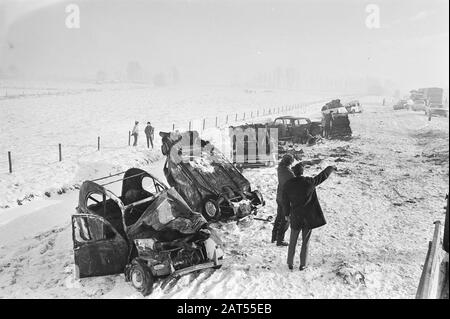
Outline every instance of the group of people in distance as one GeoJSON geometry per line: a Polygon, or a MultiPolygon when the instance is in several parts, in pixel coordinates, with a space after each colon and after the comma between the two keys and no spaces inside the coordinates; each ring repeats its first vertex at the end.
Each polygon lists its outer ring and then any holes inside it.
{"type": "MultiPolygon", "coordinates": [[[[144,130],[145,135],[146,135],[147,146],[149,149],[151,144],[152,150],[154,147],[153,143],[154,137],[154,128],[151,124],[151,122],[147,122],[147,124],[144,130]]],[[[137,146],[139,134],[139,121],[135,121],[135,124],[130,134],[134,137],[133,146],[137,146]]]]}
{"type": "Polygon", "coordinates": [[[300,270],[304,270],[307,266],[309,240],[313,229],[327,224],[316,193],[316,187],[328,178],[332,172],[338,169],[334,166],[328,166],[315,177],[309,177],[303,176],[304,170],[302,163],[297,164],[291,168],[295,158],[290,154],[285,154],[281,160],[277,168],[278,182],[277,195],[276,199],[277,203],[277,214],[273,228],[272,235],[272,243],[276,242],[276,246],[288,246],[287,262],[289,270],[293,270],[295,251],[300,231],[302,234],[302,242],[300,254],[300,270]],[[289,226],[291,227],[289,244],[284,241],[284,237],[289,226]]]}

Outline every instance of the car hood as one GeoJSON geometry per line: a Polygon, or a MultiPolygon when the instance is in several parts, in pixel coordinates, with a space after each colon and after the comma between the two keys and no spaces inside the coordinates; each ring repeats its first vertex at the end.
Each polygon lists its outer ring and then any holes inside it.
{"type": "Polygon", "coordinates": [[[171,188],[160,193],[153,203],[151,203],[137,221],[126,230],[130,239],[139,239],[144,229],[145,230],[151,227],[152,231],[162,231],[166,229],[170,229],[175,230],[183,234],[193,234],[199,231],[207,222],[205,218],[200,214],[192,211],[180,195],[172,188],[171,188]]]}

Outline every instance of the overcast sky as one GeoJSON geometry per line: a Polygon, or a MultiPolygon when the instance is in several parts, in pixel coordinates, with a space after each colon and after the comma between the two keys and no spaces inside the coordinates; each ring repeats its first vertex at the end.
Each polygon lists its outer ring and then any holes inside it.
{"type": "Polygon", "coordinates": [[[269,71],[276,67],[295,67],[305,76],[331,74],[335,77],[375,77],[389,79],[406,87],[417,87],[433,85],[448,87],[449,25],[448,0],[402,0],[368,1],[357,0],[297,1],[276,0],[266,1],[247,0],[231,1],[181,1],[91,0],[87,1],[29,0],[0,0],[0,68],[16,65],[22,73],[34,76],[64,75],[70,77],[94,77],[98,69],[111,73],[124,71],[128,61],[137,60],[149,72],[165,71],[176,65],[184,78],[197,79],[211,78],[226,81],[234,77],[245,77],[263,71],[269,71]],[[80,9],[80,29],[69,29],[65,26],[66,6],[70,3],[78,4],[80,9]],[[368,14],[365,10],[368,3],[378,4],[380,11],[380,29],[369,29],[365,22],[368,14]]]}

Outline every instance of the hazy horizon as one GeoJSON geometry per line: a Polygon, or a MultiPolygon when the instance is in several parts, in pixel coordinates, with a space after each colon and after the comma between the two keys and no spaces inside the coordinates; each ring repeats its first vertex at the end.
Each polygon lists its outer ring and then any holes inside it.
{"type": "Polygon", "coordinates": [[[381,1],[360,1],[356,0],[324,1],[145,1],[92,0],[87,1],[40,0],[36,1],[4,0],[0,2],[0,69],[6,74],[13,69],[20,78],[74,78],[95,79],[101,71],[109,80],[124,77],[128,65],[134,61],[141,65],[144,79],[151,78],[161,72],[168,74],[176,69],[183,83],[201,83],[222,84],[236,82],[268,81],[267,77],[284,71],[306,83],[312,78],[348,82],[350,86],[362,79],[374,79],[391,83],[394,88],[403,89],[427,86],[439,86],[448,88],[448,38],[448,0],[381,1]],[[66,6],[72,2],[80,7],[80,29],[70,29],[65,26],[66,6]],[[380,28],[370,29],[364,24],[367,17],[366,5],[376,3],[380,9],[380,28]]]}

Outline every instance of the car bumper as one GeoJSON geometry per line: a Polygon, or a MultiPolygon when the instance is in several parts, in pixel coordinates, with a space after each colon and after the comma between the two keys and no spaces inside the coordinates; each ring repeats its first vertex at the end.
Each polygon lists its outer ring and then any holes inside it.
{"type": "Polygon", "coordinates": [[[222,265],[222,260],[217,260],[219,261],[213,261],[200,264],[189,267],[182,269],[176,271],[171,274],[174,277],[180,277],[195,271],[216,267],[222,265]]]}

